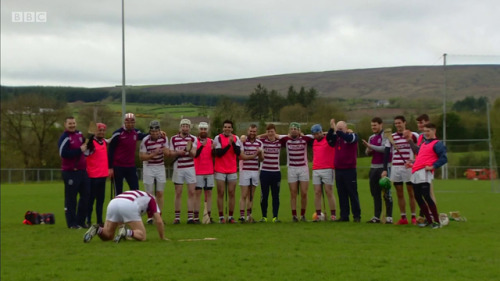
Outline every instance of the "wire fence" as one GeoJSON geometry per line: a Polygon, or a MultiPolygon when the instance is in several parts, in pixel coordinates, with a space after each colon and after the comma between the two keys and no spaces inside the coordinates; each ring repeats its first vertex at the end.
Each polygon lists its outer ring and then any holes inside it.
{"type": "MultiPolygon", "coordinates": [[[[47,182],[62,181],[61,169],[34,168],[28,169],[19,169],[1,168],[1,183],[15,183],[38,182],[47,182]]],[[[470,173],[471,170],[478,171],[478,177],[473,179],[489,179],[489,177],[485,178],[481,175],[480,171],[489,171],[489,166],[448,166],[449,179],[462,179],[471,178],[470,173]]],[[[358,178],[363,179],[367,179],[369,173],[370,167],[366,166],[357,167],[358,178]]],[[[171,179],[173,171],[173,167],[166,167],[166,174],[168,179],[171,179]]],[[[138,168],[137,171],[139,179],[142,179],[142,168],[138,168]]],[[[437,179],[441,171],[440,169],[436,171],[436,177],[437,179]]],[[[286,167],[282,167],[282,173],[286,173],[286,167]]],[[[498,171],[498,167],[494,167],[494,170],[498,171]]]]}

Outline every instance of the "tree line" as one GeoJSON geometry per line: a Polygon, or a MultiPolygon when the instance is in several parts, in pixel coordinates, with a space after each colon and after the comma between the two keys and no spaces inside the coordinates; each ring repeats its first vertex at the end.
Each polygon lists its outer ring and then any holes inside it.
{"type": "MultiPolygon", "coordinates": [[[[63,130],[63,124],[65,116],[72,115],[66,99],[56,97],[69,96],[62,88],[51,94],[9,92],[11,97],[4,97],[2,87],[1,120],[1,168],[56,168],[61,164],[57,148],[57,141],[63,130]]],[[[294,121],[304,123],[304,133],[313,124],[318,123],[323,125],[324,130],[328,129],[330,116],[345,120],[345,110],[339,106],[337,101],[322,98],[314,88],[307,90],[302,87],[297,90],[291,85],[285,96],[275,90],[268,90],[260,83],[245,102],[225,96],[219,96],[210,119],[212,136],[222,131],[222,123],[226,118],[235,121],[235,133],[244,133],[248,123],[258,123],[260,133],[264,132],[266,122],[281,122],[280,132],[287,132],[286,123],[294,121]]],[[[447,139],[488,139],[486,116],[476,112],[483,111],[484,98],[468,97],[464,100],[455,102],[451,108],[457,110],[447,113],[447,139]]],[[[88,105],[83,103],[79,106],[78,121],[78,129],[86,133],[86,126],[91,120],[108,124],[108,134],[121,125],[121,118],[104,103],[88,105]]],[[[500,99],[496,99],[490,112],[493,134],[494,148],[500,155],[500,99]]],[[[366,139],[371,135],[370,120],[373,116],[366,116],[351,125],[361,138],[366,139]]],[[[453,143],[453,151],[487,150],[487,143],[465,143],[453,143]]],[[[178,121],[166,114],[161,119],[163,124],[170,124],[168,135],[174,133],[177,128],[178,121]]],[[[431,119],[438,127],[438,132],[442,132],[442,114],[431,115],[431,119]]],[[[407,116],[409,129],[416,130],[415,116],[407,116]]],[[[144,130],[147,123],[141,119],[138,124],[144,130]]],[[[360,144],[360,156],[364,155],[360,144]]]]}

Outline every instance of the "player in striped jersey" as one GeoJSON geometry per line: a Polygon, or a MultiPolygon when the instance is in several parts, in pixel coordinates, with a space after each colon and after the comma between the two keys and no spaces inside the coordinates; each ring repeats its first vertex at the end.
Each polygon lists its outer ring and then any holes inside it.
{"type": "Polygon", "coordinates": [[[196,174],[194,164],[194,156],[196,155],[197,143],[197,139],[194,135],[190,135],[191,123],[190,119],[182,119],[180,122],[180,133],[172,137],[170,144],[171,155],[176,156],[174,163],[174,169],[172,178],[175,186],[175,201],[174,205],[175,213],[175,217],[174,224],[179,224],[180,222],[181,205],[183,184],[186,183],[188,188],[188,198],[187,202],[188,218],[187,224],[193,224],[199,222],[194,220],[195,212],[197,212],[197,218],[199,215],[199,205],[195,204],[196,174]]]}
{"type": "MultiPolygon", "coordinates": [[[[406,120],[404,116],[396,116],[394,119],[394,125],[396,128],[396,133],[392,133],[392,137],[395,145],[389,142],[385,145],[392,148],[392,166],[390,178],[396,189],[401,218],[396,224],[408,224],[408,220],[406,216],[406,203],[404,195],[403,184],[406,183],[410,206],[411,214],[411,223],[416,225],[416,203],[412,184],[410,180],[411,176],[411,161],[415,158],[412,150],[410,144],[403,134],[406,129],[406,120]]],[[[411,137],[415,143],[418,137],[417,133],[412,133],[411,137]]],[[[387,175],[387,171],[384,171],[381,176],[383,177],[387,175]]]]}
{"type": "Polygon", "coordinates": [[[307,145],[315,139],[305,136],[301,136],[300,124],[296,122],[291,122],[289,128],[289,133],[290,135],[280,138],[280,142],[286,147],[287,151],[288,181],[291,195],[290,200],[291,201],[292,217],[293,222],[298,222],[299,220],[297,216],[297,197],[300,187],[301,203],[301,216],[300,220],[306,222],[305,214],[307,206],[307,195],[309,183],[309,171],[307,155],[307,145]]]}
{"type": "Polygon", "coordinates": [[[255,187],[259,185],[259,160],[263,160],[263,145],[261,141],[256,138],[257,134],[257,126],[253,123],[248,129],[247,133],[248,135],[246,139],[242,144],[242,148],[240,156],[242,160],[242,166],[240,174],[239,184],[241,188],[241,195],[239,204],[240,206],[240,215],[239,222],[254,222],[252,215],[253,199],[254,197],[255,187]],[[247,211],[247,216],[245,220],[245,207],[247,211]]]}
{"type": "MultiPolygon", "coordinates": [[[[143,181],[146,193],[153,194],[161,210],[163,209],[164,201],[164,190],[166,182],[166,175],[165,171],[164,158],[169,155],[168,142],[168,137],[163,137],[160,133],[160,121],[154,120],[149,123],[149,135],[144,138],[141,143],[139,156],[143,163],[143,181]]],[[[153,218],[148,216],[147,224],[153,224],[153,218]]]]}
{"type": "Polygon", "coordinates": [[[260,201],[262,216],[261,222],[267,222],[267,214],[269,190],[271,190],[272,198],[272,204],[273,222],[280,222],[278,218],[278,214],[280,202],[279,198],[281,178],[280,163],[280,156],[281,144],[276,133],[276,129],[274,124],[269,124],[266,128],[266,135],[261,137],[260,139],[263,144],[263,161],[261,165],[260,179],[261,187],[261,201],[260,201]]]}
{"type": "Polygon", "coordinates": [[[140,241],[146,240],[146,230],[142,221],[141,216],[146,213],[154,217],[157,229],[160,239],[164,240],[168,240],[164,235],[164,225],[160,214],[160,210],[153,196],[144,191],[136,190],[132,190],[121,193],[108,203],[105,225],[102,227],[97,224],[91,226],[84,236],[84,242],[88,244],[95,235],[99,236],[101,240],[108,241],[114,239],[115,242],[119,242],[127,237],[140,241]],[[116,236],[114,237],[116,229],[125,222],[131,229],[126,229],[124,224],[119,230],[116,236]]]}

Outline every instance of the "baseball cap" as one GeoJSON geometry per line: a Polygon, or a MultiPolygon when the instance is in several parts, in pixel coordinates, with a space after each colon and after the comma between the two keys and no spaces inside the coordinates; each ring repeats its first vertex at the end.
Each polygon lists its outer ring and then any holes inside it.
{"type": "Polygon", "coordinates": [[[311,128],[311,133],[313,134],[317,133],[321,133],[323,132],[322,128],[320,124],[314,124],[311,128]]]}
{"type": "Polygon", "coordinates": [[[184,125],[188,125],[191,126],[191,121],[188,119],[182,119],[180,122],[180,126],[184,125]]]}
{"type": "Polygon", "coordinates": [[[160,128],[160,122],[158,120],[154,120],[150,122],[149,126],[150,130],[159,130],[160,128]]]}

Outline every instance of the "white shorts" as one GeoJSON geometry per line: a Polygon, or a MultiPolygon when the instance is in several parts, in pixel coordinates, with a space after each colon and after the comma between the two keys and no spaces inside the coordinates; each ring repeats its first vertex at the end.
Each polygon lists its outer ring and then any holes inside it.
{"type": "Polygon", "coordinates": [[[197,175],[196,178],[197,183],[196,185],[196,189],[202,189],[209,190],[213,189],[214,185],[214,175],[212,174],[208,175],[197,175]]]}
{"type": "Polygon", "coordinates": [[[135,221],[142,221],[138,207],[134,202],[128,199],[120,198],[115,199],[111,200],[107,207],[106,220],[118,223],[123,222],[125,223],[135,221]]]}
{"type": "Polygon", "coordinates": [[[144,165],[143,168],[143,183],[146,184],[152,185],[153,184],[155,179],[156,179],[157,183],[161,183],[164,185],[167,181],[166,182],[166,177],[165,166],[161,165],[154,165],[148,166],[150,165],[144,165]]]}
{"type": "Polygon", "coordinates": [[[407,183],[405,182],[410,182],[411,178],[411,168],[406,168],[403,166],[392,166],[391,171],[390,180],[393,182],[399,183],[400,182],[407,183]]]}
{"type": "Polygon", "coordinates": [[[236,181],[237,179],[237,173],[229,173],[231,174],[220,173],[216,172],[215,174],[215,178],[216,180],[225,181],[227,180],[228,182],[231,181],[236,181]]]}
{"type": "Polygon", "coordinates": [[[313,185],[321,185],[322,183],[328,185],[332,185],[333,187],[335,173],[334,169],[320,169],[316,170],[313,170],[313,185]]]}
{"type": "Polygon", "coordinates": [[[259,171],[242,171],[240,172],[239,185],[242,186],[258,186],[259,184],[259,171]]]}
{"type": "Polygon", "coordinates": [[[187,184],[191,184],[196,183],[196,174],[195,169],[194,167],[190,167],[188,168],[174,169],[172,177],[173,182],[177,185],[181,185],[185,183],[187,184]]]}
{"type": "Polygon", "coordinates": [[[288,182],[291,183],[301,181],[309,181],[309,170],[308,166],[296,167],[290,167],[289,165],[288,170],[288,182]]]}
{"type": "Polygon", "coordinates": [[[426,171],[425,169],[421,169],[412,174],[411,178],[411,182],[415,184],[426,183],[431,183],[434,178],[434,174],[430,171],[426,171]]]}

